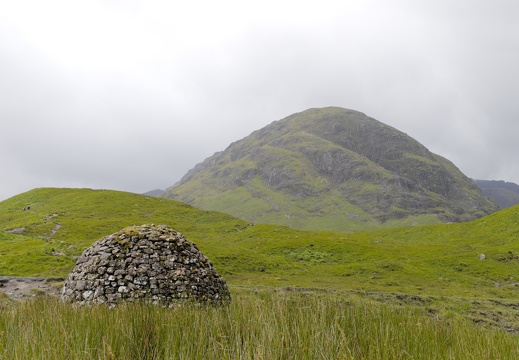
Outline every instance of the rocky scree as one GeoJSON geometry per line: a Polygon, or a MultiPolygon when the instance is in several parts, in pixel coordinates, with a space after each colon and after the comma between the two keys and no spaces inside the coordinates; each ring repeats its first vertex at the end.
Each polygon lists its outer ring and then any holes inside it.
{"type": "Polygon", "coordinates": [[[202,302],[222,303],[230,301],[230,295],[225,280],[219,276],[206,256],[202,254],[195,244],[176,231],[164,225],[143,225],[125,228],[114,234],[104,237],[85,250],[77,260],[75,267],[68,277],[62,289],[62,297],[64,301],[82,304],[107,304],[112,307],[123,301],[132,301],[141,300],[158,304],[173,306],[173,304],[187,300],[202,302]]]}

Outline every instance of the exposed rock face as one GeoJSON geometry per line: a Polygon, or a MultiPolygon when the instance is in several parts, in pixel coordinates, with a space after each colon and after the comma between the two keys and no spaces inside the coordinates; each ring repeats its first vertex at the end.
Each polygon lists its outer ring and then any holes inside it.
{"type": "Polygon", "coordinates": [[[128,227],[101,239],[84,251],[77,261],[74,269],[69,275],[63,287],[62,300],[84,304],[102,304],[115,305],[122,301],[132,301],[139,299],[158,304],[171,304],[189,299],[202,302],[225,302],[230,300],[230,295],[224,279],[218,275],[208,258],[200,252],[196,245],[177,232],[164,225],[144,225],[128,227]]]}

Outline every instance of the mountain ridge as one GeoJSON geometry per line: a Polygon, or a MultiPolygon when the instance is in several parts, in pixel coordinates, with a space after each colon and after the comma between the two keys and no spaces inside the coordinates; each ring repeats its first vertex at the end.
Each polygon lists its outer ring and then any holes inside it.
{"type": "Polygon", "coordinates": [[[193,168],[177,183],[165,191],[161,196],[185,202],[204,209],[222,211],[255,222],[277,223],[303,229],[354,230],[391,226],[394,222],[427,223],[470,220],[497,211],[497,206],[484,196],[480,189],[448,160],[431,152],[417,141],[406,134],[358,111],[330,107],[303,111],[274,122],[229,145],[224,151],[217,152],[193,168]]]}
{"type": "Polygon", "coordinates": [[[519,204],[519,185],[512,182],[506,182],[502,180],[473,180],[476,184],[482,190],[484,194],[497,204],[501,209],[503,209],[519,204]]]}

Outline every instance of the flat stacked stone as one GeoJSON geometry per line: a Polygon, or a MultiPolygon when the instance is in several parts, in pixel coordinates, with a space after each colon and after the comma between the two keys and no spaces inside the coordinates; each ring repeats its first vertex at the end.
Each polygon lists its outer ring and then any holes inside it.
{"type": "Polygon", "coordinates": [[[85,304],[100,304],[105,303],[111,306],[124,301],[144,300],[157,304],[169,305],[190,299],[199,302],[230,302],[230,295],[225,280],[220,277],[206,256],[202,254],[195,244],[176,231],[164,225],[143,225],[128,227],[101,239],[85,250],[77,260],[75,267],[68,277],[62,289],[62,297],[63,301],[85,304]]]}

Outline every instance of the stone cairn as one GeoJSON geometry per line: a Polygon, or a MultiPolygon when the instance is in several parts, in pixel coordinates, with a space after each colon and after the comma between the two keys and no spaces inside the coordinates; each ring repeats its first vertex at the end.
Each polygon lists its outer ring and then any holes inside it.
{"type": "Polygon", "coordinates": [[[206,256],[201,253],[197,246],[178,232],[164,225],[144,225],[128,227],[101,239],[85,250],[77,260],[75,267],[68,277],[62,289],[62,297],[64,301],[82,304],[107,304],[112,307],[123,301],[134,301],[139,300],[169,306],[187,300],[202,302],[222,303],[230,301],[230,295],[225,280],[219,276],[206,256]]]}

